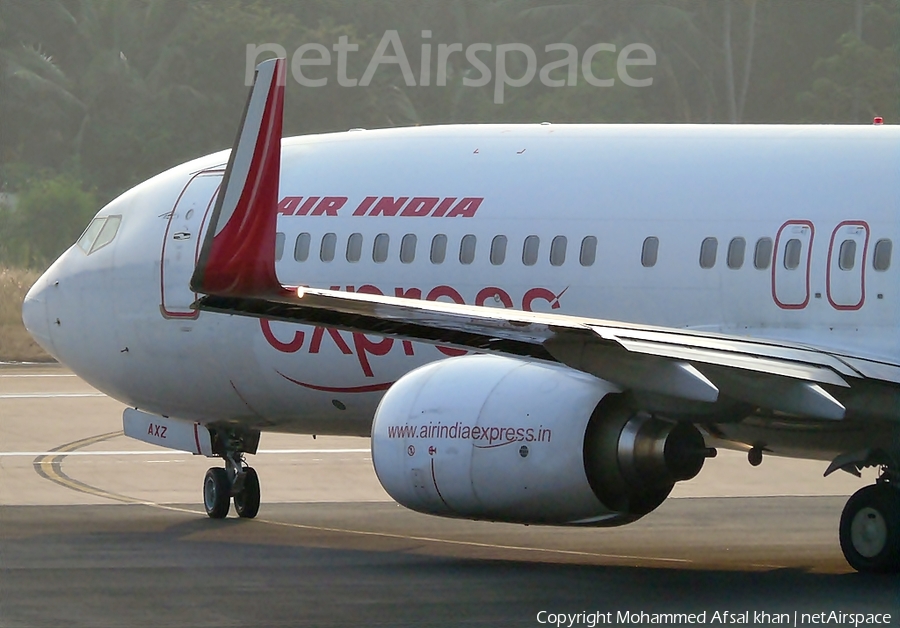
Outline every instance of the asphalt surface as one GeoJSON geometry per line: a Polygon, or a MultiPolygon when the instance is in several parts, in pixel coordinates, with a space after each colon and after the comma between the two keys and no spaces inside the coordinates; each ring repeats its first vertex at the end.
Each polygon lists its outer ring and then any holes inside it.
{"type": "Polygon", "coordinates": [[[121,407],[60,367],[0,367],[0,626],[539,626],[568,612],[564,625],[649,624],[656,618],[671,626],[679,617],[656,617],[653,613],[700,613],[696,623],[712,625],[767,624],[781,618],[797,625],[854,625],[856,618],[827,613],[861,613],[864,626],[890,612],[890,625],[900,625],[900,578],[853,574],[840,553],[836,528],[846,496],[865,483],[847,475],[823,479],[821,463],[768,459],[754,470],[741,455],[724,452],[693,481],[676,487],[675,497],[636,524],[614,529],[545,528],[440,519],[409,512],[390,501],[375,479],[366,440],[265,434],[253,463],[261,478],[264,502],[257,520],[208,520],[200,504],[200,483],[210,460],[156,448],[121,436],[121,407]],[[626,622],[622,612],[639,614],[626,622]]]}

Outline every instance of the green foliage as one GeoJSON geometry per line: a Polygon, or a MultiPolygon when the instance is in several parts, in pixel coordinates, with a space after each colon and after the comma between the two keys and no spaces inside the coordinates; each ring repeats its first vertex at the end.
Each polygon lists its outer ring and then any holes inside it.
{"type": "Polygon", "coordinates": [[[56,56],[61,34],[74,28],[75,20],[59,0],[47,0],[38,4],[27,0],[4,0],[0,5],[0,122],[2,129],[0,136],[0,164],[10,161],[25,160],[43,166],[55,165],[57,156],[66,150],[65,139],[70,132],[67,123],[70,116],[82,106],[71,90],[71,81],[59,64],[56,56]]]}
{"type": "MultiPolygon", "coordinates": [[[[440,0],[0,0],[0,191],[21,193],[18,211],[0,210],[0,257],[39,264],[70,243],[96,207],[135,184],[177,163],[231,145],[246,96],[247,45],[275,43],[289,56],[303,43],[318,43],[330,48],[344,35],[360,49],[349,57],[348,76],[360,78],[386,30],[397,30],[415,77],[419,77],[425,31],[431,31],[433,73],[439,44],[491,43],[495,50],[478,56],[493,68],[499,43],[525,43],[536,51],[539,67],[559,57],[543,50],[550,43],[573,44],[581,54],[594,43],[646,43],[657,52],[652,87],[593,87],[583,80],[579,59],[578,85],[552,88],[536,79],[526,86],[505,89],[505,103],[494,104],[494,82],[475,88],[463,84],[475,71],[462,52],[449,57],[446,86],[408,86],[396,65],[381,66],[368,87],[346,88],[336,84],[335,66],[306,70],[329,81],[325,87],[302,87],[289,76],[285,113],[285,135],[389,126],[470,122],[677,122],[864,123],[881,114],[889,124],[900,120],[900,0],[440,0]]],[[[615,76],[614,55],[602,54],[594,59],[595,76],[615,76]]],[[[524,72],[523,59],[510,56],[512,77],[524,72]]]]}
{"type": "Polygon", "coordinates": [[[95,195],[84,190],[80,181],[68,175],[59,175],[51,178],[37,180],[25,185],[14,207],[0,205],[0,259],[4,264],[31,267],[44,267],[72,244],[98,209],[95,195]]]}
{"type": "Polygon", "coordinates": [[[845,33],[838,41],[840,48],[837,54],[817,61],[815,68],[818,76],[813,82],[810,90],[799,94],[799,101],[808,107],[811,119],[824,118],[845,122],[858,122],[871,120],[876,115],[895,121],[900,115],[900,100],[893,86],[900,82],[900,60],[895,46],[889,46],[879,49],[860,40],[853,33],[845,33]]]}

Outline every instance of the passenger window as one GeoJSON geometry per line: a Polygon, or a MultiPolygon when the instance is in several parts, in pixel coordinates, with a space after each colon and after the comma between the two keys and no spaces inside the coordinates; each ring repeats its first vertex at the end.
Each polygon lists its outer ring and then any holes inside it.
{"type": "Polygon", "coordinates": [[[699,262],[702,269],[710,269],[715,266],[717,254],[717,239],[713,237],[707,237],[702,241],[699,262]]]}
{"type": "Polygon", "coordinates": [[[402,263],[408,264],[414,262],[417,243],[417,238],[415,234],[405,234],[401,241],[400,254],[400,259],[402,263]]]}
{"type": "Polygon", "coordinates": [[[532,235],[525,239],[523,247],[523,264],[527,266],[531,266],[535,265],[538,259],[540,241],[538,236],[532,235]]]}
{"type": "Polygon", "coordinates": [[[799,268],[802,249],[802,242],[798,239],[791,239],[786,243],[784,258],[784,267],[788,270],[794,270],[799,268]]]}
{"type": "Polygon", "coordinates": [[[642,266],[647,267],[653,267],[657,263],[659,240],[656,236],[646,237],[643,243],[642,249],[641,260],[642,266]]]}
{"type": "Polygon", "coordinates": [[[875,245],[874,249],[873,264],[874,270],[879,271],[886,271],[890,267],[892,251],[892,241],[889,239],[880,239],[875,245]]]}
{"type": "Polygon", "coordinates": [[[500,265],[504,263],[506,254],[507,244],[507,236],[499,235],[492,240],[490,255],[490,260],[493,265],[500,265]]]}
{"type": "Polygon", "coordinates": [[[567,240],[565,236],[557,236],[551,241],[550,260],[552,266],[561,266],[565,261],[566,256],[567,240]]]}
{"type": "Polygon", "coordinates": [[[436,234],[433,239],[431,245],[430,259],[433,264],[440,264],[444,262],[446,254],[447,242],[447,236],[443,234],[436,234]]]}
{"type": "Polygon", "coordinates": [[[771,262],[773,249],[773,243],[771,238],[765,237],[759,239],[756,244],[754,254],[754,267],[760,270],[764,270],[769,268],[771,262]]]}
{"type": "Polygon", "coordinates": [[[730,240],[727,257],[727,266],[731,269],[740,269],[744,262],[746,243],[745,239],[741,237],[737,237],[730,240]]]}
{"type": "Polygon", "coordinates": [[[347,245],[346,258],[348,262],[355,263],[360,261],[361,257],[363,238],[362,234],[358,233],[354,233],[349,236],[347,245]]]}
{"type": "Polygon", "coordinates": [[[330,262],[334,260],[336,245],[336,234],[332,233],[326,233],[323,237],[320,248],[320,259],[324,262],[330,262]]]}
{"type": "Polygon", "coordinates": [[[381,263],[385,262],[388,256],[389,244],[389,234],[382,233],[377,235],[374,241],[373,252],[373,261],[377,263],[381,263]]]}
{"type": "Polygon", "coordinates": [[[839,252],[839,269],[846,271],[852,270],[855,264],[855,259],[857,247],[856,241],[848,239],[842,242],[839,252]]]}
{"type": "Polygon", "coordinates": [[[90,254],[109,244],[114,238],[118,230],[121,220],[121,216],[108,216],[96,240],[90,250],[90,254]]]}
{"type": "Polygon", "coordinates": [[[285,234],[280,232],[276,233],[275,246],[275,260],[280,261],[283,256],[285,241],[285,234]]]}
{"type": "Polygon", "coordinates": [[[305,262],[308,258],[311,238],[309,233],[302,233],[297,236],[294,249],[294,259],[299,262],[305,262]]]}
{"type": "Polygon", "coordinates": [[[596,256],[597,238],[593,236],[587,236],[582,241],[579,259],[581,265],[586,267],[591,266],[595,263],[596,256]]]}
{"type": "Polygon", "coordinates": [[[103,217],[104,218],[96,218],[92,220],[78,241],[77,244],[83,251],[86,254],[90,252],[93,244],[100,232],[107,218],[103,217]]]}
{"type": "Polygon", "coordinates": [[[474,261],[476,246],[476,235],[468,234],[462,238],[460,246],[459,259],[462,264],[470,264],[474,261]]]}

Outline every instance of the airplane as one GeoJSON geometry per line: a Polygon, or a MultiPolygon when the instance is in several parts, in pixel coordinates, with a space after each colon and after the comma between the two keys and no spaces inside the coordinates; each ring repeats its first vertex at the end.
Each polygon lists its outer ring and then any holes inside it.
{"type": "Polygon", "coordinates": [[[34,283],[23,304],[23,323],[41,346],[90,384],[125,404],[124,434],[150,443],[225,460],[203,478],[203,502],[208,516],[256,516],[260,506],[260,477],[248,463],[262,432],[370,436],[375,473],[388,494],[407,508],[439,516],[518,523],[602,527],[631,523],[659,507],[677,482],[690,480],[721,447],[744,451],[755,466],[768,454],[820,460],[828,473],[877,467],[877,481],[852,495],[841,514],[839,541],[849,565],[862,572],[898,572],[900,564],[900,294],[891,243],[900,237],[900,128],[882,124],[850,126],[792,125],[455,125],[341,132],[282,139],[284,60],[260,63],[233,148],[179,165],[129,190],[100,210],[79,239],[34,283]]]}

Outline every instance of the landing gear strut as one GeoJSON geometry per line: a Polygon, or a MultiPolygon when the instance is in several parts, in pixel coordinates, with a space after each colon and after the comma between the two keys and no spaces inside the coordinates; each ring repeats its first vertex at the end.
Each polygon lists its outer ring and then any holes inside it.
{"type": "Polygon", "coordinates": [[[207,471],[203,485],[203,499],[206,512],[210,518],[218,519],[225,518],[229,511],[232,498],[238,515],[242,518],[254,518],[258,513],[260,505],[260,485],[257,472],[244,462],[244,452],[255,453],[258,444],[259,432],[240,433],[209,430],[213,438],[213,451],[224,459],[226,464],[225,468],[213,467],[207,471]]]}
{"type": "Polygon", "coordinates": [[[900,473],[883,465],[881,473],[875,484],[860,489],[849,499],[843,511],[840,524],[840,544],[845,557],[849,564],[860,572],[887,573],[900,572],[900,473]]]}

